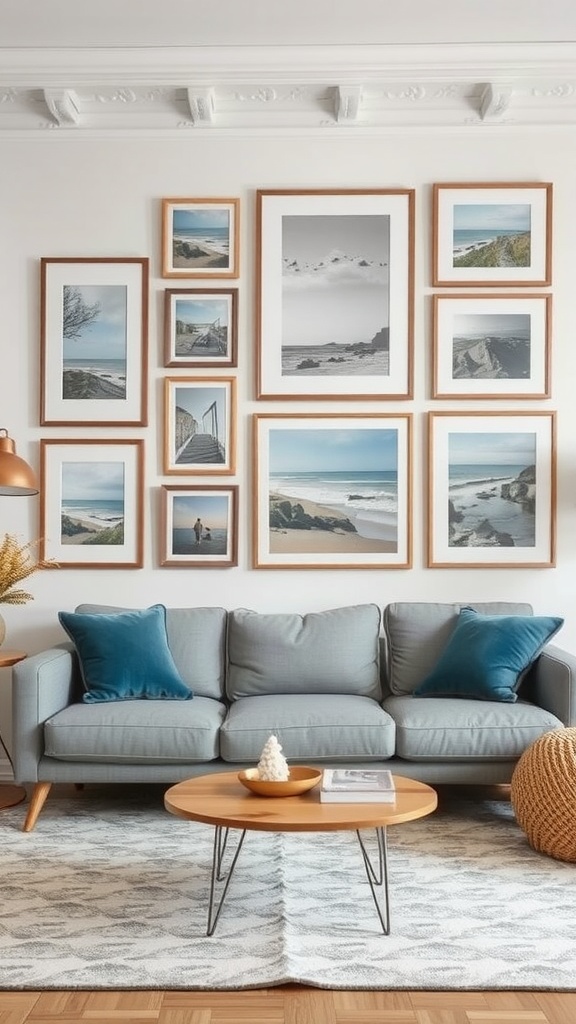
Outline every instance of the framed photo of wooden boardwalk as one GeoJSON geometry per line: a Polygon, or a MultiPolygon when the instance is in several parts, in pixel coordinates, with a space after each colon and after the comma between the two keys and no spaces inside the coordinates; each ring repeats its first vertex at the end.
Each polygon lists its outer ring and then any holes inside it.
{"type": "Polygon", "coordinates": [[[235,278],[239,277],[239,208],[240,202],[238,198],[167,198],[162,200],[162,277],[167,278],[202,278],[206,279],[235,278]]]}
{"type": "Polygon", "coordinates": [[[257,191],[257,332],[258,338],[257,397],[263,399],[408,399],[412,396],[414,244],[414,191],[410,189],[372,190],[257,191]]]}
{"type": "Polygon", "coordinates": [[[555,412],[529,412],[447,412],[429,413],[429,484],[428,567],[490,568],[515,567],[547,568],[555,565],[556,471],[555,412]]]}
{"type": "Polygon", "coordinates": [[[253,547],[253,568],[298,569],[355,569],[410,568],[411,561],[411,414],[353,413],[347,414],[313,413],[266,413],[253,415],[256,472],[253,547]]]}
{"type": "Polygon", "coordinates": [[[236,399],[236,379],[232,377],[220,377],[216,379],[201,377],[167,377],[165,381],[164,473],[169,474],[187,475],[200,474],[233,474],[235,470],[236,425],[235,421],[236,399]]]}
{"type": "Polygon", "coordinates": [[[225,568],[238,565],[237,486],[194,486],[179,485],[161,487],[161,506],[160,565],[167,567],[225,568]]]}
{"type": "Polygon", "coordinates": [[[190,289],[165,289],[164,332],[164,365],[188,367],[232,367],[237,365],[237,347],[238,289],[214,289],[190,288],[190,289]]]}

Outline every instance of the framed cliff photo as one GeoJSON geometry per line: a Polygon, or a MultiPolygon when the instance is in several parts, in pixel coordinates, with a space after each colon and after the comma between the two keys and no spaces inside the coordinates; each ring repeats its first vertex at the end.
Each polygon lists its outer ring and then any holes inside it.
{"type": "Polygon", "coordinates": [[[257,328],[258,342],[257,397],[261,399],[409,399],[412,395],[414,252],[414,191],[410,189],[370,190],[257,191],[257,328]]]}
{"type": "Polygon", "coordinates": [[[144,442],[140,439],[118,441],[112,440],[41,439],[41,457],[40,514],[41,518],[41,558],[54,558],[62,567],[79,568],[140,568],[143,564],[143,484],[144,442]]]}
{"type": "Polygon", "coordinates": [[[253,564],[255,569],[356,569],[409,568],[411,564],[411,449],[412,418],[410,414],[372,413],[334,414],[330,413],[254,414],[253,423],[256,470],[253,524],[253,564]]]}
{"type": "Polygon", "coordinates": [[[476,185],[453,183],[433,185],[433,284],[439,286],[545,286],[552,282],[552,183],[501,183],[476,185]]]}
{"type": "Polygon", "coordinates": [[[143,426],[147,424],[148,305],[148,258],[41,258],[41,424],[55,426],[143,426]]]}
{"type": "Polygon", "coordinates": [[[232,367],[237,365],[237,323],[238,289],[213,289],[192,288],[188,289],[166,289],[164,307],[164,365],[190,367],[232,367]]]}
{"type": "Polygon", "coordinates": [[[556,472],[555,412],[533,412],[507,412],[429,413],[429,485],[428,566],[438,568],[553,567],[555,562],[556,472]]]}
{"type": "Polygon", "coordinates": [[[161,487],[161,502],[160,563],[164,567],[226,568],[238,565],[237,508],[238,486],[208,486],[192,487],[180,485],[161,487]]]}
{"type": "Polygon", "coordinates": [[[168,377],[165,383],[164,473],[184,475],[201,474],[233,474],[235,470],[235,437],[236,379],[231,377],[208,378],[204,377],[168,377]]]}
{"type": "Polygon", "coordinates": [[[550,371],[551,295],[547,294],[494,294],[488,295],[433,295],[433,397],[477,399],[500,398],[516,399],[527,398],[548,398],[550,394],[550,371]]]}
{"type": "Polygon", "coordinates": [[[239,274],[239,198],[228,199],[206,198],[197,199],[177,198],[162,199],[162,277],[167,278],[237,278],[239,274]]]}

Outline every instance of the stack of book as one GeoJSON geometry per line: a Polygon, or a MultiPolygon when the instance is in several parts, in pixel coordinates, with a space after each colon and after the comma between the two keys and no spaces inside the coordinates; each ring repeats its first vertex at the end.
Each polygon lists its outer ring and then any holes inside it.
{"type": "Polygon", "coordinates": [[[325,769],[320,790],[320,802],[359,803],[381,802],[394,803],[396,798],[394,782],[392,774],[389,770],[325,769]]]}

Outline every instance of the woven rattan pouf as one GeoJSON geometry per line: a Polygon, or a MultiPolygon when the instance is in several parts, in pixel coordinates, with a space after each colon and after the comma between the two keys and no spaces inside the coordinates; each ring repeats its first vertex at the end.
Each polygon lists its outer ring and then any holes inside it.
{"type": "Polygon", "coordinates": [[[521,756],[514,771],[511,783],[511,801],[518,823],[525,832],[530,844],[535,850],[560,860],[576,862],[576,727],[550,731],[535,741],[521,756]]]}

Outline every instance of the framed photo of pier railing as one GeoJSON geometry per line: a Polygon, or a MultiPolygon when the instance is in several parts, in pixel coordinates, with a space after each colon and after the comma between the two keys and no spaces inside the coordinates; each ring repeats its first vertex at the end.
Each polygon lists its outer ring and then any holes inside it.
{"type": "Polygon", "coordinates": [[[551,310],[552,298],[550,294],[494,292],[490,294],[433,295],[433,398],[487,399],[492,398],[520,399],[525,398],[548,398],[550,394],[550,358],[551,310]]]}
{"type": "Polygon", "coordinates": [[[231,474],[235,472],[236,425],[236,379],[232,377],[209,378],[205,377],[167,377],[165,384],[164,473],[177,475],[231,474]]]}
{"type": "Polygon", "coordinates": [[[235,367],[237,363],[237,343],[238,289],[216,289],[190,288],[190,289],[165,289],[164,332],[164,365],[188,367],[235,367]]]}
{"type": "Polygon", "coordinates": [[[253,564],[255,569],[403,569],[411,567],[411,414],[393,413],[292,413],[266,413],[253,415],[255,482],[253,522],[253,564]]]}
{"type": "Polygon", "coordinates": [[[213,485],[201,486],[174,485],[161,487],[161,503],[160,565],[167,567],[226,568],[238,565],[237,506],[238,487],[213,485]]]}
{"type": "Polygon", "coordinates": [[[480,184],[450,183],[433,185],[432,243],[433,247],[433,284],[437,286],[547,286],[552,281],[552,183],[484,183],[480,184]]]}
{"type": "Polygon", "coordinates": [[[148,258],[41,258],[41,424],[53,426],[143,426],[147,425],[148,303],[148,258]]]}
{"type": "Polygon", "coordinates": [[[167,278],[239,278],[239,208],[240,202],[238,198],[167,198],[162,200],[162,277],[167,278]]]}
{"type": "Polygon", "coordinates": [[[414,228],[414,189],[351,190],[261,190],[257,192],[257,398],[262,399],[322,400],[339,399],[407,399],[412,396],[413,352],[414,228]]]}
{"type": "Polygon", "coordinates": [[[556,471],[556,416],[554,412],[445,412],[429,413],[429,451],[428,566],[434,568],[491,568],[514,567],[547,568],[555,565],[556,471]]]}

